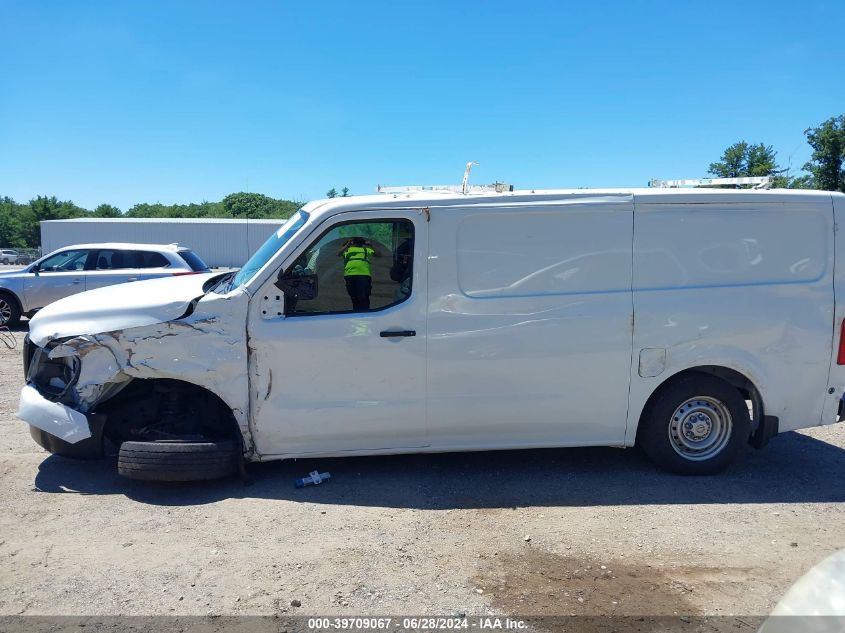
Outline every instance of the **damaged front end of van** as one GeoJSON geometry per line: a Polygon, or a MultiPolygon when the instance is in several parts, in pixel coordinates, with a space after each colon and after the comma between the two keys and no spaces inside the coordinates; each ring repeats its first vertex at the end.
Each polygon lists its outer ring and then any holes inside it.
{"type": "Polygon", "coordinates": [[[70,457],[101,458],[109,443],[119,448],[127,443],[154,443],[175,450],[175,446],[225,443],[236,446],[239,454],[252,452],[247,418],[248,394],[245,325],[246,297],[238,292],[224,295],[211,292],[223,278],[218,274],[197,274],[174,279],[144,281],[84,293],[51,304],[32,319],[23,349],[26,383],[21,392],[18,417],[27,423],[36,442],[52,453],[70,457]]]}

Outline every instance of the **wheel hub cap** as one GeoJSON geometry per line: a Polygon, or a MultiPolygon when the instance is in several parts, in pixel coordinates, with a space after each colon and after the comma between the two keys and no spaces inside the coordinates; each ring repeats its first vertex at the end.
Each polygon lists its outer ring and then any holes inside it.
{"type": "Polygon", "coordinates": [[[682,403],[673,414],[669,426],[669,436],[672,447],[681,456],[692,461],[701,461],[712,458],[723,450],[730,440],[732,427],[731,415],[726,405],[717,399],[707,396],[697,396],[682,403]]]}

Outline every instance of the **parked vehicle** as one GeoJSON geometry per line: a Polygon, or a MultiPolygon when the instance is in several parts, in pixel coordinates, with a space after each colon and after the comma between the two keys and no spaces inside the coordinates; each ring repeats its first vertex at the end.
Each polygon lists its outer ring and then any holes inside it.
{"type": "Polygon", "coordinates": [[[2,249],[0,252],[0,263],[5,265],[19,263],[20,255],[18,251],[11,249],[2,249]]]}
{"type": "Polygon", "coordinates": [[[40,258],[24,269],[0,273],[0,326],[16,324],[22,315],[30,316],[43,307],[57,300],[83,291],[132,281],[204,272],[209,272],[208,268],[194,252],[187,248],[171,245],[109,243],[111,244],[85,244],[65,247],[40,258]]]}
{"type": "Polygon", "coordinates": [[[27,265],[32,263],[41,257],[40,249],[27,249],[18,251],[18,258],[16,263],[19,265],[27,265]]]}
{"type": "Polygon", "coordinates": [[[836,422],[845,384],[845,237],[834,228],[845,223],[845,195],[826,192],[652,189],[539,191],[476,195],[437,193],[341,198],[309,203],[277,231],[236,274],[209,274],[144,282],[88,292],[52,304],[33,318],[24,352],[28,384],[22,391],[19,413],[38,443],[56,454],[101,456],[105,438],[119,447],[119,472],[140,479],[198,479],[227,475],[241,459],[260,461],[304,457],[574,446],[641,446],[654,463],[679,474],[712,474],[726,467],[749,443],[760,448],[779,432],[836,422]]]}

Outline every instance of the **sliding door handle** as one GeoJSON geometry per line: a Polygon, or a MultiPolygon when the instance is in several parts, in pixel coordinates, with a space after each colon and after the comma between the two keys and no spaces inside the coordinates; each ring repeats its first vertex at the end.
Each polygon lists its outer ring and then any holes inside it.
{"type": "Polygon", "coordinates": [[[380,337],[384,338],[403,337],[411,337],[416,336],[416,330],[399,330],[391,331],[389,330],[380,332],[380,337]]]}

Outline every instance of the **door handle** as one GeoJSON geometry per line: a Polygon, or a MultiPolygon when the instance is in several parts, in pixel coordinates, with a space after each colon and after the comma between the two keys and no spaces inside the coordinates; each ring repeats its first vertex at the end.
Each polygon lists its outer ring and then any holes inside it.
{"type": "Polygon", "coordinates": [[[72,282],[74,285],[82,283],[82,280],[80,279],[74,279],[72,282]]]}
{"type": "Polygon", "coordinates": [[[390,330],[380,332],[380,337],[384,338],[403,337],[411,337],[416,336],[416,330],[402,330],[388,331],[390,330]]]}

